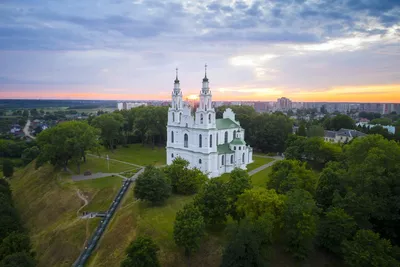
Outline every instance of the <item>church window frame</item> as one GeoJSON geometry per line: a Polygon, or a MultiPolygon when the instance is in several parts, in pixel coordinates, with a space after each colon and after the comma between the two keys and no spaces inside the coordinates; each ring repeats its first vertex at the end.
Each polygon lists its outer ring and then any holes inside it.
{"type": "Polygon", "coordinates": [[[224,143],[228,143],[228,131],[225,131],[224,136],[224,143]]]}
{"type": "Polygon", "coordinates": [[[233,133],[233,139],[237,138],[236,135],[236,130],[234,130],[233,133]]]}
{"type": "Polygon", "coordinates": [[[172,152],[171,157],[172,158],[174,158],[174,154],[172,152]]]}
{"type": "Polygon", "coordinates": [[[199,134],[199,148],[202,148],[202,134],[199,134]]]}
{"type": "Polygon", "coordinates": [[[202,160],[200,158],[199,160],[199,164],[202,164],[202,160]]]}
{"type": "Polygon", "coordinates": [[[245,153],[243,153],[242,156],[242,162],[245,163],[245,153]]]}
{"type": "Polygon", "coordinates": [[[172,121],[175,122],[175,113],[172,113],[172,121]]]}
{"type": "Polygon", "coordinates": [[[211,123],[211,114],[209,114],[208,117],[208,122],[211,123]]]}
{"type": "Polygon", "coordinates": [[[236,151],[236,146],[234,146],[234,150],[236,151]]]}
{"type": "Polygon", "coordinates": [[[239,150],[241,150],[241,148],[243,147],[239,146],[239,150]]]}
{"type": "Polygon", "coordinates": [[[221,166],[224,166],[225,157],[226,156],[222,155],[221,160],[221,166]]]}
{"type": "Polygon", "coordinates": [[[171,131],[171,143],[174,143],[174,133],[175,132],[171,131]]]}
{"type": "Polygon", "coordinates": [[[234,162],[234,155],[231,155],[231,164],[235,163],[234,162]]]}
{"type": "Polygon", "coordinates": [[[188,135],[186,132],[184,135],[184,147],[187,148],[188,148],[188,135]]]}
{"type": "Polygon", "coordinates": [[[216,145],[220,144],[218,142],[218,134],[217,132],[216,139],[216,145]]]}
{"type": "Polygon", "coordinates": [[[200,123],[203,124],[203,114],[200,114],[200,123]]]}
{"type": "Polygon", "coordinates": [[[182,120],[182,113],[179,113],[179,122],[183,121],[182,120]]]}
{"type": "Polygon", "coordinates": [[[210,140],[209,145],[211,149],[212,147],[212,134],[210,134],[210,140]]]}

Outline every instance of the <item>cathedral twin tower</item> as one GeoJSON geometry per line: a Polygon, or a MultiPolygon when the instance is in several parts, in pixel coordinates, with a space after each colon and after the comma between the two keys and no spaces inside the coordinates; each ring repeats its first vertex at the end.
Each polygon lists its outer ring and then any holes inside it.
{"type": "Polygon", "coordinates": [[[215,109],[212,106],[212,95],[209,86],[209,81],[207,77],[207,64],[205,67],[205,75],[202,82],[202,87],[199,96],[199,105],[192,115],[192,107],[183,103],[183,98],[177,72],[172,93],[172,102],[168,112],[167,136],[167,165],[171,164],[176,157],[180,157],[188,161],[191,168],[198,168],[210,177],[216,177],[231,171],[237,167],[245,169],[247,164],[253,162],[252,157],[252,150],[250,146],[247,146],[244,140],[244,132],[231,109],[227,109],[224,113],[222,119],[216,119],[215,109]]]}

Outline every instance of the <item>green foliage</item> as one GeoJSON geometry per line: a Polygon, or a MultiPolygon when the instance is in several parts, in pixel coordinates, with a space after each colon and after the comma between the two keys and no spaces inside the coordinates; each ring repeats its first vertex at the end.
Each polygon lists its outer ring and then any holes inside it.
{"type": "MultiPolygon", "coordinates": [[[[259,233],[260,228],[256,227],[253,223],[243,220],[233,229],[227,245],[224,251],[222,259],[221,267],[262,267],[267,266],[266,255],[265,257],[266,251],[262,248],[263,241],[262,237],[259,233]]],[[[265,231],[269,231],[271,229],[262,229],[265,231]]]]}
{"type": "Polygon", "coordinates": [[[303,136],[303,137],[307,136],[306,128],[304,124],[301,124],[298,129],[297,134],[299,136],[303,136]]]}
{"type": "Polygon", "coordinates": [[[355,128],[355,124],[354,120],[350,117],[346,115],[342,114],[340,114],[333,117],[327,118],[324,123],[325,128],[329,130],[333,130],[337,131],[341,129],[342,128],[349,129],[353,129],[355,128]]]}
{"type": "Polygon", "coordinates": [[[287,199],[285,205],[283,218],[284,224],[283,232],[285,237],[286,248],[292,253],[295,258],[302,259],[306,259],[313,248],[313,244],[317,231],[317,208],[311,194],[305,190],[299,189],[295,189],[287,193],[287,199]]]}
{"type": "Polygon", "coordinates": [[[130,244],[126,250],[127,257],[121,262],[121,267],[156,267],[160,266],[157,256],[157,252],[159,251],[159,248],[150,237],[140,236],[133,240],[130,244]]]}
{"type": "Polygon", "coordinates": [[[23,141],[12,140],[0,139],[0,157],[20,158],[23,152],[28,146],[27,142],[23,141]]]}
{"type": "Polygon", "coordinates": [[[307,130],[307,136],[310,137],[324,137],[324,128],[322,126],[318,125],[311,125],[307,130]]]}
{"type": "Polygon", "coordinates": [[[251,188],[252,186],[250,177],[246,171],[238,168],[235,168],[230,174],[230,178],[227,184],[227,197],[229,205],[229,209],[228,213],[236,220],[240,219],[240,217],[238,213],[237,212],[237,208],[236,204],[239,196],[240,195],[246,190],[251,188]]]}
{"type": "Polygon", "coordinates": [[[371,124],[389,125],[392,125],[392,120],[389,118],[378,118],[371,120],[370,123],[371,124]]]}
{"type": "Polygon", "coordinates": [[[217,225],[222,224],[226,222],[229,205],[227,195],[226,184],[221,181],[217,179],[210,179],[205,185],[199,193],[195,198],[195,204],[201,212],[207,225],[217,225]]]}
{"type": "Polygon", "coordinates": [[[204,219],[199,209],[192,203],[191,203],[184,206],[183,209],[177,212],[173,232],[175,242],[177,246],[184,248],[186,256],[194,252],[197,251],[200,245],[200,242],[205,233],[205,224],[204,219]]]}
{"type": "Polygon", "coordinates": [[[121,129],[123,125],[124,121],[124,119],[122,115],[118,113],[114,113],[108,114],[108,113],[99,116],[93,119],[91,123],[94,127],[99,128],[101,131],[101,137],[104,145],[106,145],[109,149],[113,150],[117,140],[119,139],[121,133],[121,129]]]}
{"type": "Polygon", "coordinates": [[[295,160],[283,160],[278,162],[273,165],[269,180],[267,184],[267,188],[275,189],[279,193],[285,193],[295,188],[304,189],[314,195],[317,182],[317,177],[313,171],[306,169],[306,164],[295,160]]]}
{"type": "Polygon", "coordinates": [[[163,172],[159,169],[153,166],[147,166],[144,171],[136,180],[134,190],[134,194],[136,198],[149,201],[153,204],[162,204],[171,194],[171,187],[170,183],[163,172]]]}
{"type": "Polygon", "coordinates": [[[285,196],[283,195],[277,194],[275,190],[273,189],[268,190],[264,188],[255,188],[246,190],[239,197],[236,204],[239,214],[244,214],[246,218],[250,219],[255,220],[259,218],[268,211],[277,218],[282,216],[285,200],[285,196]]]}
{"type": "Polygon", "coordinates": [[[352,237],[357,229],[357,225],[353,217],[347,214],[343,209],[339,208],[334,208],[326,213],[322,219],[318,228],[318,240],[320,245],[337,254],[340,254],[341,246],[340,248],[342,242],[352,237]]]}
{"type": "Polygon", "coordinates": [[[4,159],[2,165],[3,171],[3,175],[6,177],[12,177],[14,173],[14,165],[12,161],[8,159],[4,159]]]}
{"type": "Polygon", "coordinates": [[[399,262],[397,262],[392,256],[392,247],[390,241],[385,239],[381,239],[379,235],[370,230],[358,230],[353,240],[349,241],[344,241],[342,246],[342,250],[344,255],[345,264],[351,267],[392,267],[399,266],[399,262]]]}
{"type": "Polygon", "coordinates": [[[19,232],[13,232],[8,235],[8,236],[4,238],[0,244],[0,261],[8,255],[10,255],[19,252],[24,252],[29,253],[31,250],[31,246],[29,237],[27,234],[19,232]]]}
{"type": "Polygon", "coordinates": [[[32,161],[40,154],[40,151],[38,147],[36,146],[32,146],[34,147],[27,148],[24,150],[21,156],[21,158],[26,166],[28,164],[32,161]]]}
{"type": "Polygon", "coordinates": [[[379,113],[368,112],[362,111],[363,112],[359,112],[359,118],[366,118],[370,120],[376,119],[381,117],[381,114],[379,113]]]}
{"type": "Polygon", "coordinates": [[[285,147],[285,142],[288,137],[292,132],[292,121],[286,116],[282,114],[273,114],[263,113],[256,116],[252,122],[250,134],[251,136],[251,144],[259,149],[263,152],[283,152],[285,147]]]}
{"type": "Polygon", "coordinates": [[[326,210],[332,205],[333,200],[335,192],[344,192],[344,184],[346,172],[339,162],[330,162],[323,170],[320,175],[316,192],[316,201],[320,207],[326,210]]]}
{"type": "Polygon", "coordinates": [[[92,127],[85,122],[79,121],[68,121],[57,125],[40,133],[37,137],[37,142],[40,149],[40,154],[38,160],[41,163],[49,161],[54,165],[66,167],[69,161],[75,162],[78,166],[83,156],[84,157],[87,150],[93,150],[98,147],[97,138],[99,131],[92,127]]]}
{"type": "Polygon", "coordinates": [[[3,259],[0,263],[0,267],[34,267],[36,266],[36,262],[35,261],[29,254],[23,252],[20,252],[16,253],[9,255],[3,259]]]}
{"type": "Polygon", "coordinates": [[[164,168],[164,171],[167,177],[170,179],[173,192],[180,194],[188,195],[193,194],[198,192],[199,190],[205,183],[208,179],[207,176],[197,169],[188,169],[189,162],[179,157],[177,157],[172,163],[164,168]]]}

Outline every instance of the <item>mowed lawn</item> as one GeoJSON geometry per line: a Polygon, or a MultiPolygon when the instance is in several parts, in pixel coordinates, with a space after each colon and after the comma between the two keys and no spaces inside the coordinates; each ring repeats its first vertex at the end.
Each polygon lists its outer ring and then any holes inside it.
{"type": "Polygon", "coordinates": [[[256,156],[254,154],[253,159],[253,163],[248,164],[247,166],[247,170],[249,171],[253,170],[274,160],[273,158],[268,158],[256,156]]]}
{"type": "Polygon", "coordinates": [[[269,178],[269,174],[271,173],[271,167],[269,167],[255,174],[250,177],[253,185],[255,187],[266,187],[266,184],[269,178]]]}
{"type": "MultiPolygon", "coordinates": [[[[91,156],[88,155],[86,158],[86,162],[82,162],[80,168],[80,172],[82,175],[85,171],[89,171],[93,173],[101,172],[106,173],[118,173],[130,170],[136,169],[136,167],[131,165],[119,162],[112,161],[110,160],[107,164],[107,160],[103,158],[99,158],[91,156]]],[[[72,170],[74,173],[78,174],[78,169],[76,164],[70,163],[69,162],[68,167],[68,168],[72,170]]]]}
{"type": "Polygon", "coordinates": [[[166,152],[164,147],[159,147],[155,146],[154,149],[147,145],[143,146],[142,144],[130,144],[129,147],[125,147],[119,146],[113,153],[109,150],[104,149],[100,152],[101,156],[105,157],[108,155],[111,159],[115,159],[139,165],[144,166],[151,164],[158,166],[166,164],[166,152]]]}

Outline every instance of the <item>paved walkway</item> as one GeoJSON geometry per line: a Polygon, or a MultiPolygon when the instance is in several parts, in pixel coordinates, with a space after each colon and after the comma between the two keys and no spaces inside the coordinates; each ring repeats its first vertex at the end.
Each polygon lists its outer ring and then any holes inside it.
{"type": "MultiPolygon", "coordinates": [[[[255,169],[248,172],[249,176],[251,176],[271,166],[280,160],[284,159],[281,157],[278,158],[275,158],[275,160],[270,162],[255,169]]],[[[268,156],[259,156],[262,157],[264,157],[268,158],[266,157],[268,156]]],[[[270,158],[272,157],[268,157],[269,158],[270,158]]]]}
{"type": "MultiPolygon", "coordinates": [[[[127,162],[114,159],[109,158],[110,161],[114,161],[117,162],[122,163],[133,166],[140,168],[143,168],[143,166],[127,162]]],[[[106,159],[106,157],[96,155],[88,153],[87,154],[88,156],[92,156],[93,157],[106,159]]]]}
{"type": "Polygon", "coordinates": [[[77,181],[88,180],[101,178],[105,177],[112,176],[112,175],[121,177],[126,179],[127,178],[117,173],[105,173],[99,172],[97,173],[93,173],[95,174],[84,176],[86,175],[81,174],[79,175],[75,175],[71,176],[71,177],[73,181],[77,181]]]}

